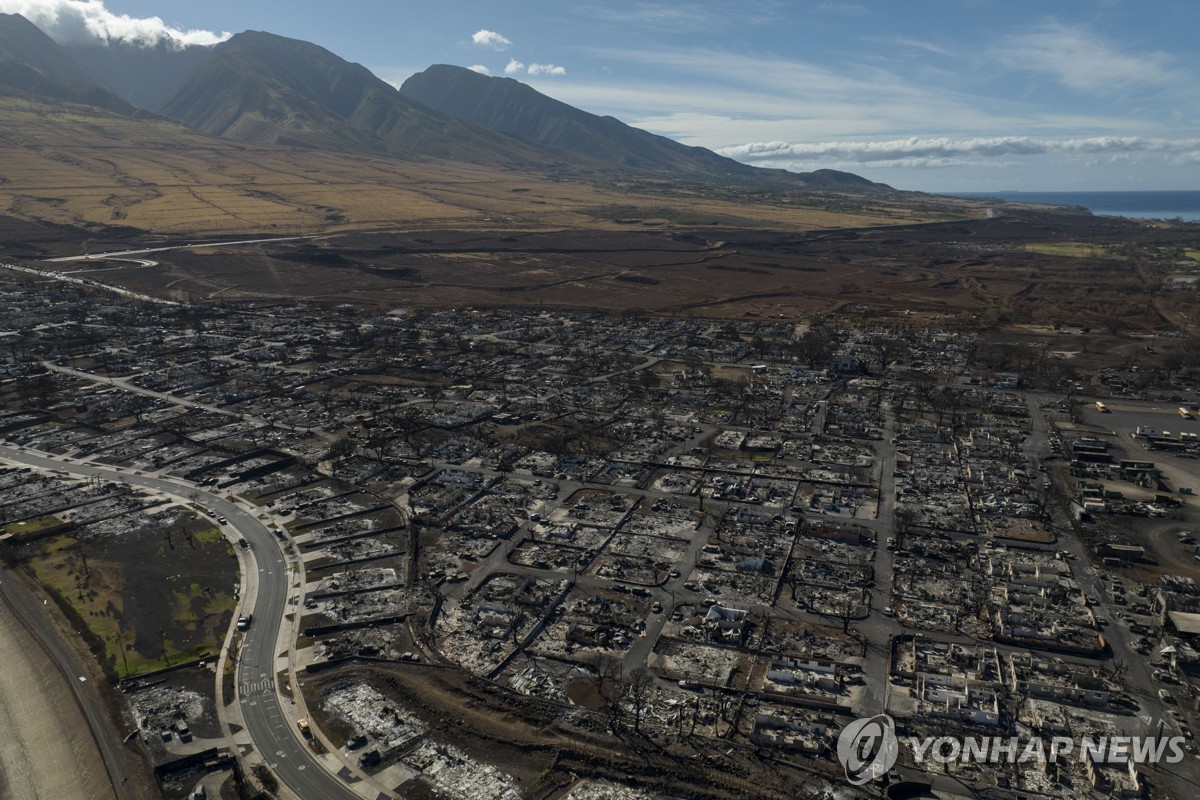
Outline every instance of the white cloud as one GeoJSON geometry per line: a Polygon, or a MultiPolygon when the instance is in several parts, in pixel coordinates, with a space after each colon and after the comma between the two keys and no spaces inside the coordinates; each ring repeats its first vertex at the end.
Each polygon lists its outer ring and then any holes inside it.
{"type": "Polygon", "coordinates": [[[142,46],[152,46],[164,41],[177,45],[214,45],[231,37],[229,32],[216,33],[208,30],[194,29],[187,30],[171,27],[158,17],[137,18],[109,11],[101,0],[0,0],[0,12],[21,14],[36,25],[52,38],[60,43],[117,41],[142,46]]]}
{"type": "Polygon", "coordinates": [[[639,127],[695,145],[716,148],[747,142],[809,142],[891,140],[912,137],[994,137],[998,134],[1047,138],[1096,135],[1191,136],[1195,126],[1180,122],[1173,126],[1144,115],[1131,114],[1115,104],[1050,108],[1022,99],[978,95],[946,88],[942,81],[924,82],[859,63],[840,68],[828,64],[775,56],[750,55],[721,49],[633,48],[604,47],[586,51],[603,60],[650,67],[642,71],[654,77],[631,85],[623,82],[579,80],[554,82],[542,77],[533,85],[551,96],[594,113],[611,115],[639,127]]]}
{"type": "Polygon", "coordinates": [[[527,74],[531,76],[561,76],[566,75],[567,71],[564,67],[552,64],[531,63],[527,65],[514,58],[510,59],[504,70],[505,74],[512,76],[527,74]]]}
{"type": "Polygon", "coordinates": [[[812,162],[885,166],[938,166],[989,163],[991,159],[1058,154],[1102,154],[1111,158],[1126,158],[1138,154],[1155,154],[1187,161],[1200,152],[1200,139],[1172,139],[1126,136],[1104,136],[1077,138],[1043,139],[1021,136],[1002,137],[913,137],[905,139],[794,144],[783,142],[755,142],[717,149],[719,153],[746,163],[771,164],[812,162]]]}
{"type": "Polygon", "coordinates": [[[745,109],[751,105],[756,107],[751,113],[758,118],[780,118],[794,111],[797,118],[817,120],[834,110],[837,116],[854,115],[872,127],[843,130],[846,135],[872,133],[880,116],[888,116],[897,130],[921,130],[931,118],[941,121],[973,112],[974,100],[944,89],[917,86],[891,73],[859,64],[855,69],[839,69],[826,64],[769,56],[750,55],[715,49],[625,49],[605,48],[594,51],[603,58],[655,66],[662,81],[674,74],[683,76],[688,83],[707,83],[703,92],[679,92],[669,107],[682,110],[687,106],[696,111],[717,105],[708,101],[712,94],[735,104],[731,108],[745,109]]]}
{"type": "Polygon", "coordinates": [[[552,64],[548,64],[530,63],[527,69],[528,74],[536,76],[544,75],[551,76],[561,76],[566,74],[566,70],[564,67],[552,64]]]}
{"type": "Polygon", "coordinates": [[[873,41],[880,41],[889,42],[904,48],[914,50],[918,50],[941,56],[948,56],[955,55],[952,51],[940,45],[926,41],[907,37],[894,37],[890,39],[876,39],[873,41]]]}
{"type": "Polygon", "coordinates": [[[1063,85],[1076,90],[1108,95],[1134,88],[1163,84],[1173,80],[1168,57],[1160,52],[1127,52],[1082,27],[1074,27],[1056,23],[1048,23],[1028,33],[1005,40],[992,54],[1000,62],[1010,68],[1047,74],[1063,85]]]}
{"type": "Polygon", "coordinates": [[[509,39],[499,33],[485,29],[481,29],[472,35],[473,44],[489,47],[496,50],[503,50],[508,48],[512,43],[509,39]]]}
{"type": "Polygon", "coordinates": [[[487,76],[491,76],[491,72],[488,67],[480,64],[470,65],[469,69],[474,72],[487,76]]]}

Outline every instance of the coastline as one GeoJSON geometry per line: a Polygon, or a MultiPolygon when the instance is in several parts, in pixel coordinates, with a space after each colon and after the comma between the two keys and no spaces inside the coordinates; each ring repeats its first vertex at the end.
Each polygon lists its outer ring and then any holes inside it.
{"type": "Polygon", "coordinates": [[[1007,190],[990,192],[948,193],[949,196],[977,199],[995,199],[1004,201],[1037,204],[1076,206],[1085,208],[1095,215],[1140,219],[1182,220],[1188,222],[1200,222],[1200,190],[1131,191],[1025,191],[1007,190]]]}

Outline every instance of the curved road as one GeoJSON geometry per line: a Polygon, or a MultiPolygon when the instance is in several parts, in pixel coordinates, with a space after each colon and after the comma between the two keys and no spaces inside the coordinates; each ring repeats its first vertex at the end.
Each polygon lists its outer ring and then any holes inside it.
{"type": "MultiPolygon", "coordinates": [[[[30,466],[123,482],[194,502],[227,519],[251,545],[258,573],[257,593],[252,611],[254,622],[245,634],[237,668],[238,686],[267,686],[266,690],[238,695],[246,729],[260,755],[272,768],[279,781],[304,800],[345,800],[358,797],[356,793],[317,761],[295,728],[295,722],[280,705],[274,686],[275,649],[286,610],[290,573],[274,535],[256,518],[228,500],[184,483],[91,464],[70,463],[46,455],[0,446],[0,458],[30,466]]],[[[111,725],[102,725],[97,730],[99,740],[106,740],[103,734],[111,725]]],[[[96,726],[100,723],[89,715],[89,722],[96,726]]]]}

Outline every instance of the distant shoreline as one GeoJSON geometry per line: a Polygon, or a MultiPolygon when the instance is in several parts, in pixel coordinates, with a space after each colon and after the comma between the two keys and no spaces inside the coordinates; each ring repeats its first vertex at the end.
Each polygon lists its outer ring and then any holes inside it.
{"type": "Polygon", "coordinates": [[[1004,191],[991,192],[945,193],[949,196],[977,199],[995,198],[1013,202],[1077,206],[1083,207],[1098,215],[1143,219],[1182,219],[1186,221],[1200,221],[1200,190],[1176,190],[1144,191],[1004,191]]]}

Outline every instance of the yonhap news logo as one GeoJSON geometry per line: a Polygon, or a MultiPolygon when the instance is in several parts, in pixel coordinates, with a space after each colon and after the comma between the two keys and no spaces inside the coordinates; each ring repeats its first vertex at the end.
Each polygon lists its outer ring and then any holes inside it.
{"type": "Polygon", "coordinates": [[[884,713],[873,717],[858,719],[845,726],[839,735],[836,750],[838,759],[844,768],[847,780],[853,785],[862,785],[887,773],[894,765],[898,756],[899,744],[895,731],[895,724],[891,717],[884,713]]]}
{"type": "Polygon", "coordinates": [[[896,764],[901,744],[907,747],[906,762],[920,768],[953,763],[974,764],[1044,765],[1072,759],[1118,765],[1143,764],[1177,764],[1185,759],[1186,738],[1179,736],[1162,738],[1118,735],[1043,738],[1039,737],[983,736],[898,737],[893,719],[884,713],[871,717],[854,720],[845,726],[838,737],[836,752],[849,783],[859,786],[884,776],[896,764]]]}

